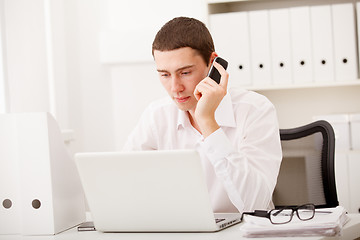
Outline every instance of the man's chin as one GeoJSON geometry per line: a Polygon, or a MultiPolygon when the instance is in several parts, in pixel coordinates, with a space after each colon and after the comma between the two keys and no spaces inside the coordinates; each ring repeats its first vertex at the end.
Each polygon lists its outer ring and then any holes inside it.
{"type": "Polygon", "coordinates": [[[186,107],[179,104],[176,104],[179,110],[186,111],[190,110],[186,107]]]}
{"type": "Polygon", "coordinates": [[[177,106],[179,110],[185,111],[189,111],[191,108],[192,107],[188,105],[190,104],[183,104],[177,103],[175,100],[175,103],[177,106]]]}

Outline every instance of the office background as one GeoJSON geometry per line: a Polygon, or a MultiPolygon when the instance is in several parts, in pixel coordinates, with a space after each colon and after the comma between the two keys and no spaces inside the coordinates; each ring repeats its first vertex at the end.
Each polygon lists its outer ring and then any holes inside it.
{"type": "MultiPolygon", "coordinates": [[[[360,112],[360,92],[358,56],[358,17],[355,6],[359,3],[353,0],[286,0],[235,1],[231,0],[186,0],[178,1],[156,0],[150,1],[94,0],[0,0],[0,112],[21,112],[48,111],[54,115],[64,133],[64,137],[73,152],[120,150],[131,130],[135,125],[143,110],[150,101],[166,95],[159,82],[151,54],[151,44],[156,31],[167,21],[176,16],[184,15],[197,18],[205,22],[212,31],[219,54],[223,54],[233,66],[231,81],[234,85],[254,90],[268,97],[276,106],[281,128],[295,127],[310,122],[318,116],[337,115],[343,124],[348,124],[348,119],[340,118],[346,115],[360,112]],[[293,29],[289,24],[293,23],[280,20],[285,16],[291,16],[290,11],[306,6],[308,15],[300,15],[293,22],[302,23],[308,21],[309,29],[315,29],[309,36],[330,36],[330,43],[329,38],[309,43],[312,50],[328,46],[331,51],[323,52],[333,60],[327,62],[326,79],[320,81],[314,71],[310,72],[312,78],[295,79],[295,64],[290,62],[294,55],[285,56],[290,51],[281,51],[292,46],[298,38],[306,36],[306,31],[287,39],[280,38],[283,42],[275,42],[272,37],[282,36],[283,31],[276,32],[276,26],[288,27],[289,31],[293,29]],[[355,68],[345,73],[354,72],[353,76],[337,76],[335,72],[336,44],[333,25],[336,14],[331,6],[347,2],[353,7],[350,11],[353,15],[353,53],[355,57],[349,58],[347,66],[356,62],[355,68]],[[250,50],[247,61],[254,68],[250,70],[252,78],[241,77],[247,68],[239,62],[235,55],[227,54],[246,49],[250,50]],[[274,77],[276,73],[283,74],[274,68],[275,58],[283,57],[288,60],[282,69],[292,65],[288,73],[290,78],[274,77]],[[222,43],[219,24],[226,27],[227,33],[232,35],[226,40],[231,41],[243,36],[248,36],[248,40],[232,46],[222,43]],[[248,35],[238,30],[235,22],[227,19],[241,18],[246,15],[248,35]],[[256,73],[258,64],[256,52],[263,55],[266,60],[262,68],[266,73],[256,73]],[[317,21],[321,30],[316,31],[316,24],[312,21],[317,19],[327,19],[331,22],[317,21]],[[241,65],[244,71],[236,73],[241,65]],[[255,32],[250,29],[263,29],[259,32],[255,32]],[[256,45],[258,38],[264,40],[256,45]],[[266,67],[274,63],[273,69],[266,67]],[[267,32],[264,38],[260,35],[267,32]]],[[[358,152],[349,148],[338,152],[341,176],[340,181],[346,185],[342,190],[343,201],[350,205],[350,198],[359,200],[358,191],[350,191],[359,187],[352,172],[360,168],[358,152]]],[[[315,51],[312,51],[310,60],[315,70],[315,51]]],[[[351,46],[352,42],[341,45],[351,46]]]]}

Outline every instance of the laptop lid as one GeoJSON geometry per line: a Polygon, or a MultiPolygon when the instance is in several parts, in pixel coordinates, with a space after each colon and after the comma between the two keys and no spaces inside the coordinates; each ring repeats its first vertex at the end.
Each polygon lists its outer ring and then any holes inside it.
{"type": "Polygon", "coordinates": [[[96,229],[105,232],[208,232],[220,230],[219,225],[223,228],[229,226],[229,220],[233,225],[238,221],[239,215],[232,216],[230,220],[226,219],[217,224],[214,217],[199,155],[195,150],[173,150],[169,151],[114,152],[92,153],[79,153],[75,155],[75,160],[96,229]]]}

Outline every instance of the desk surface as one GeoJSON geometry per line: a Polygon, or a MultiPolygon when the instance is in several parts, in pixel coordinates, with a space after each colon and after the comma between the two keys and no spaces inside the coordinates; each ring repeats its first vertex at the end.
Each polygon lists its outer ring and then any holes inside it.
{"type": "MultiPolygon", "coordinates": [[[[94,231],[84,232],[78,232],[76,227],[69,230],[53,236],[30,236],[8,235],[0,235],[0,240],[47,240],[98,240],[98,239],[105,240],[144,240],[216,240],[251,239],[242,237],[241,231],[239,230],[241,223],[221,231],[214,233],[103,233],[94,231]]],[[[342,236],[334,237],[306,237],[306,240],[335,239],[353,239],[360,238],[360,214],[349,214],[350,220],[344,227],[342,232],[342,236]]],[[[285,239],[297,240],[304,239],[304,237],[288,237],[290,238],[280,238],[285,239]]],[[[264,239],[269,239],[273,240],[276,238],[261,238],[264,239]]]]}

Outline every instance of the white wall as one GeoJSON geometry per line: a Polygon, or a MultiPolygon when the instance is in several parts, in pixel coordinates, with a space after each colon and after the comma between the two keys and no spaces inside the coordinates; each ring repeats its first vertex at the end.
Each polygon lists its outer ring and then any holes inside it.
{"type": "Polygon", "coordinates": [[[39,0],[34,1],[18,0],[13,1],[4,1],[5,15],[5,32],[6,60],[7,67],[10,110],[11,112],[34,111],[39,111],[43,110],[50,111],[49,96],[47,76],[46,60],[47,56],[46,48],[45,33],[44,8],[44,2],[39,0]]]}
{"type": "Polygon", "coordinates": [[[102,62],[119,64],[126,63],[152,62],[151,49],[151,45],[156,33],[164,23],[173,18],[179,16],[185,16],[194,17],[205,21],[207,17],[207,6],[205,0],[183,0],[180,5],[177,1],[156,0],[148,1],[145,0],[135,1],[106,0],[101,2],[102,28],[100,35],[100,49],[102,62]]]}
{"type": "Polygon", "coordinates": [[[149,101],[166,95],[158,80],[151,54],[152,41],[158,29],[168,20],[181,15],[194,17],[206,21],[207,11],[205,0],[185,0],[180,3],[172,1],[162,0],[147,1],[149,0],[130,1],[98,0],[0,0],[1,13],[3,11],[1,32],[4,39],[4,64],[6,73],[3,92],[7,93],[7,112],[20,112],[47,111],[54,115],[62,129],[72,129],[74,133],[73,151],[108,151],[120,149],[149,101]]]}
{"type": "Polygon", "coordinates": [[[4,41],[5,39],[5,30],[4,32],[5,26],[5,21],[4,2],[0,0],[0,113],[6,113],[8,109],[7,100],[7,92],[6,73],[5,58],[6,50],[4,41]]]}
{"type": "Polygon", "coordinates": [[[101,63],[99,57],[99,41],[98,34],[100,30],[100,21],[99,6],[101,1],[95,0],[66,0],[64,14],[65,15],[67,60],[68,84],[69,118],[69,127],[75,131],[75,151],[106,151],[114,149],[114,138],[112,105],[111,82],[109,68],[101,63]]]}
{"type": "Polygon", "coordinates": [[[144,0],[140,1],[128,1],[128,2],[112,0],[107,0],[102,3],[101,13],[102,30],[100,33],[100,60],[111,68],[111,78],[113,90],[113,104],[115,139],[115,149],[120,150],[144,109],[151,101],[166,95],[159,81],[154,62],[151,53],[151,45],[156,33],[164,23],[173,18],[179,16],[184,16],[195,17],[205,22],[207,14],[206,2],[203,0],[184,0],[174,8],[174,1],[158,0],[148,1],[144,0]]]}
{"type": "Polygon", "coordinates": [[[86,151],[109,150],[114,148],[111,85],[109,68],[100,63],[98,34],[100,30],[99,1],[95,0],[84,1],[80,0],[1,0],[4,23],[4,28],[1,29],[4,40],[4,64],[6,68],[5,90],[8,94],[8,112],[30,112],[45,111],[53,114],[62,129],[73,129],[76,140],[73,144],[77,151],[86,151]]]}
{"type": "Polygon", "coordinates": [[[4,96],[7,96],[6,111],[13,112],[46,111],[51,113],[57,117],[58,121],[62,128],[68,128],[67,106],[68,106],[66,94],[67,90],[67,80],[65,58],[64,26],[63,3],[59,0],[48,1],[40,0],[31,1],[17,0],[8,1],[6,0],[1,0],[2,19],[1,32],[2,36],[3,48],[2,56],[4,69],[1,72],[4,79],[4,96]]]}
{"type": "Polygon", "coordinates": [[[116,133],[115,144],[117,150],[121,150],[128,136],[138,120],[146,106],[153,100],[168,95],[159,82],[157,73],[155,70],[155,64],[151,62],[150,63],[119,65],[112,68],[111,73],[113,92],[113,108],[115,123],[115,127],[114,129],[116,133]]]}

